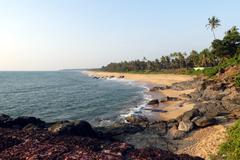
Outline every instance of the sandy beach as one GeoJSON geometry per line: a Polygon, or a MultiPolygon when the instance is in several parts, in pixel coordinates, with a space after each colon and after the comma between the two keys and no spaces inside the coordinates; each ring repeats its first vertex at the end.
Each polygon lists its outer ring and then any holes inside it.
{"type": "MultiPolygon", "coordinates": [[[[162,95],[166,96],[179,98],[181,100],[173,101],[169,101],[162,103],[158,106],[151,107],[153,108],[151,109],[158,110],[162,110],[167,112],[152,112],[152,113],[148,115],[150,119],[159,120],[163,120],[167,121],[173,119],[174,119],[183,114],[183,113],[192,109],[194,105],[193,103],[186,102],[184,98],[180,96],[185,93],[186,94],[190,93],[194,91],[193,89],[189,90],[177,91],[178,90],[169,89],[168,89],[160,91],[156,91],[159,96],[162,95]]],[[[125,79],[132,80],[142,83],[146,83],[150,85],[151,86],[168,85],[172,85],[174,83],[193,80],[193,76],[186,75],[166,74],[139,74],[123,73],[107,72],[93,71],[89,71],[86,73],[90,76],[104,77],[108,77],[112,76],[117,77],[124,76],[125,79]]]]}

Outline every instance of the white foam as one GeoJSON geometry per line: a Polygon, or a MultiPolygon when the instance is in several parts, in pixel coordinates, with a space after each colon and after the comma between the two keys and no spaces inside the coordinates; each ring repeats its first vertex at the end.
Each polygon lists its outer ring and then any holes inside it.
{"type": "MultiPolygon", "coordinates": [[[[148,93],[150,90],[149,85],[148,85],[145,83],[140,83],[136,81],[132,80],[128,80],[123,78],[112,77],[114,78],[99,78],[104,80],[115,81],[120,82],[129,85],[134,85],[144,89],[143,91],[140,91],[142,95],[143,93],[143,99],[141,103],[136,107],[131,107],[127,109],[129,111],[123,110],[122,112],[124,113],[120,113],[120,118],[124,118],[128,117],[132,115],[144,115],[144,113],[147,113],[152,111],[146,109],[152,109],[148,107],[147,108],[147,103],[151,100],[153,99],[152,95],[148,94],[148,93]]],[[[88,71],[82,71],[82,73],[88,75],[89,77],[88,71]]]]}

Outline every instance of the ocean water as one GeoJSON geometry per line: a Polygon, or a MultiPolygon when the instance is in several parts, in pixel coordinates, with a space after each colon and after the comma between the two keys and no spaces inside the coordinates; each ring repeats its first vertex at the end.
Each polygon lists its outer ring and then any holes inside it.
{"type": "Polygon", "coordinates": [[[0,72],[0,112],[14,117],[21,116],[34,116],[49,122],[60,120],[86,120],[95,125],[104,125],[120,120],[122,116],[132,112],[136,106],[143,104],[145,99],[144,95],[145,87],[138,85],[134,82],[125,80],[116,80],[93,79],[84,74],[79,71],[57,71],[55,72],[0,72]]]}

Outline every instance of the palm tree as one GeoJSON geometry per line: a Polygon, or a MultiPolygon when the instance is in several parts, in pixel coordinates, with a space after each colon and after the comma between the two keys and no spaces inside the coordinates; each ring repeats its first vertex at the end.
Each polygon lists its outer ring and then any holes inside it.
{"type": "Polygon", "coordinates": [[[208,18],[208,25],[207,23],[206,27],[211,29],[211,30],[213,34],[215,40],[216,38],[214,30],[218,27],[220,26],[220,21],[217,17],[213,16],[210,18],[208,18]]]}

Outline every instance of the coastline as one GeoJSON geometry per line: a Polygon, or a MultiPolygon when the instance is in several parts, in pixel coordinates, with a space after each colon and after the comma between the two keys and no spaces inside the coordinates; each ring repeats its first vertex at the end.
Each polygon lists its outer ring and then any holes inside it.
{"type": "MultiPolygon", "coordinates": [[[[127,80],[132,80],[147,87],[149,89],[148,90],[145,94],[149,95],[152,98],[148,100],[150,100],[157,99],[161,101],[164,97],[173,97],[177,99],[177,100],[172,101],[160,102],[159,105],[150,106],[145,104],[145,107],[143,107],[142,114],[147,117],[150,121],[162,121],[160,120],[169,121],[175,119],[184,113],[188,111],[193,109],[194,104],[189,102],[188,101],[187,103],[185,98],[181,97],[182,94],[188,94],[194,91],[194,89],[178,90],[170,89],[172,88],[161,90],[151,91],[150,92],[151,88],[163,86],[170,86],[175,83],[185,82],[186,81],[190,81],[194,79],[194,76],[183,75],[167,74],[142,74],[120,73],[110,72],[92,71],[85,71],[84,73],[91,77],[99,77],[103,78],[110,77],[119,78],[119,77],[123,78],[127,80]]],[[[139,110],[141,107],[140,105],[139,110]]]]}

